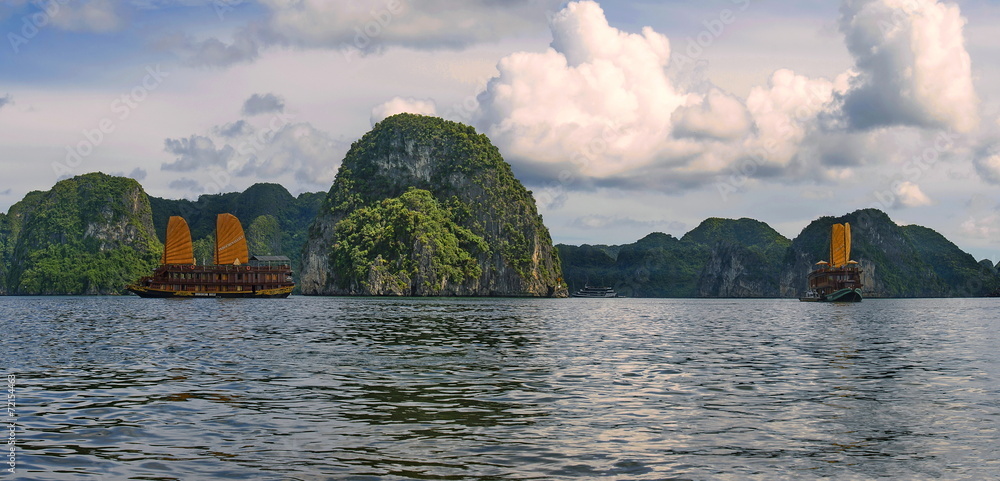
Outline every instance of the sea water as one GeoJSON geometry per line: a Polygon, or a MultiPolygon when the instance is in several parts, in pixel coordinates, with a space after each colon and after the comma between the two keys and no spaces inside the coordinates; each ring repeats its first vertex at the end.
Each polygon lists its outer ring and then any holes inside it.
{"type": "Polygon", "coordinates": [[[13,479],[179,479],[380,479],[872,479],[995,479],[1000,471],[1000,301],[990,299],[876,300],[840,305],[778,300],[529,299],[437,299],[319,298],[295,296],[281,300],[222,299],[164,300],[117,297],[1,297],[3,371],[8,380],[7,436],[15,451],[5,451],[4,475],[13,479]]]}

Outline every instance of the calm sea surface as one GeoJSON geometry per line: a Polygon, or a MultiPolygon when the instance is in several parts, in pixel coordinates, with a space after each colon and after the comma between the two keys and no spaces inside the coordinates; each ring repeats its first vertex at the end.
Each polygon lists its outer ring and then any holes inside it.
{"type": "Polygon", "coordinates": [[[16,424],[16,478],[46,480],[95,479],[343,479],[347,480],[390,479],[852,479],[996,479],[1000,474],[1000,322],[999,300],[870,300],[854,305],[831,305],[782,300],[562,300],[290,298],[285,300],[156,300],[135,298],[7,298],[0,298],[3,374],[15,376],[16,424]]]}

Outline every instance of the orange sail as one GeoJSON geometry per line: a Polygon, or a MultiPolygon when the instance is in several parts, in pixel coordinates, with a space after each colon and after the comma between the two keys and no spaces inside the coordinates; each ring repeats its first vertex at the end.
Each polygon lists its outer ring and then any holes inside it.
{"type": "Polygon", "coordinates": [[[220,265],[228,265],[233,264],[238,265],[247,262],[249,257],[248,253],[248,249],[243,229],[238,219],[231,214],[219,214],[217,218],[215,260],[215,264],[220,265]]]}
{"type": "Polygon", "coordinates": [[[847,223],[843,224],[833,224],[831,232],[830,255],[830,267],[834,268],[838,268],[848,264],[850,257],[851,242],[850,237],[850,225],[847,223]]]}
{"type": "Polygon", "coordinates": [[[182,217],[176,216],[171,216],[168,221],[165,247],[162,262],[164,264],[195,264],[192,241],[190,231],[187,223],[182,217]]]}

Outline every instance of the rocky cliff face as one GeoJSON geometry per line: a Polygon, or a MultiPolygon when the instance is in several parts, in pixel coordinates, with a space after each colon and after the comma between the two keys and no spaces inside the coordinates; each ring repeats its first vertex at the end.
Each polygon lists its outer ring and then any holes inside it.
{"type": "Polygon", "coordinates": [[[158,262],[162,246],[155,238],[149,201],[141,186],[135,180],[93,173],[58,182],[50,191],[29,193],[20,203],[13,205],[0,228],[3,232],[4,282],[7,294],[102,294],[121,293],[127,283],[149,272],[158,262]]]}
{"type": "Polygon", "coordinates": [[[559,296],[567,294],[561,283],[560,261],[530,193],[514,177],[509,165],[485,136],[464,125],[430,117],[402,114],[385,119],[351,147],[323,206],[313,225],[302,253],[300,283],[304,294],[332,295],[499,296],[559,296]]]}
{"type": "Polygon", "coordinates": [[[699,278],[699,297],[747,298],[768,297],[780,297],[776,273],[770,268],[775,262],[742,245],[726,242],[720,242],[711,249],[709,257],[699,278]]]}

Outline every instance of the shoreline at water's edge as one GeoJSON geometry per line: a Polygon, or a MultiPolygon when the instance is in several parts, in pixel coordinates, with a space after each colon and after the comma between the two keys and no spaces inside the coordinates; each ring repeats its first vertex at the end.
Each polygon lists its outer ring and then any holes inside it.
{"type": "MultiPolygon", "coordinates": [[[[291,294],[288,298],[347,298],[370,299],[589,299],[578,297],[514,296],[373,296],[351,295],[319,295],[291,294]]],[[[799,300],[799,297],[618,297],[616,298],[595,298],[599,299],[665,299],[688,300],[799,300]]],[[[103,297],[115,298],[130,297],[140,298],[142,297],[129,293],[122,294],[114,293],[108,294],[48,294],[24,295],[0,294],[0,298],[28,297],[41,298],[68,297],[74,298],[103,297]]],[[[1000,299],[1000,297],[992,296],[911,297],[883,297],[865,296],[864,300],[935,299],[1000,299]]]]}

